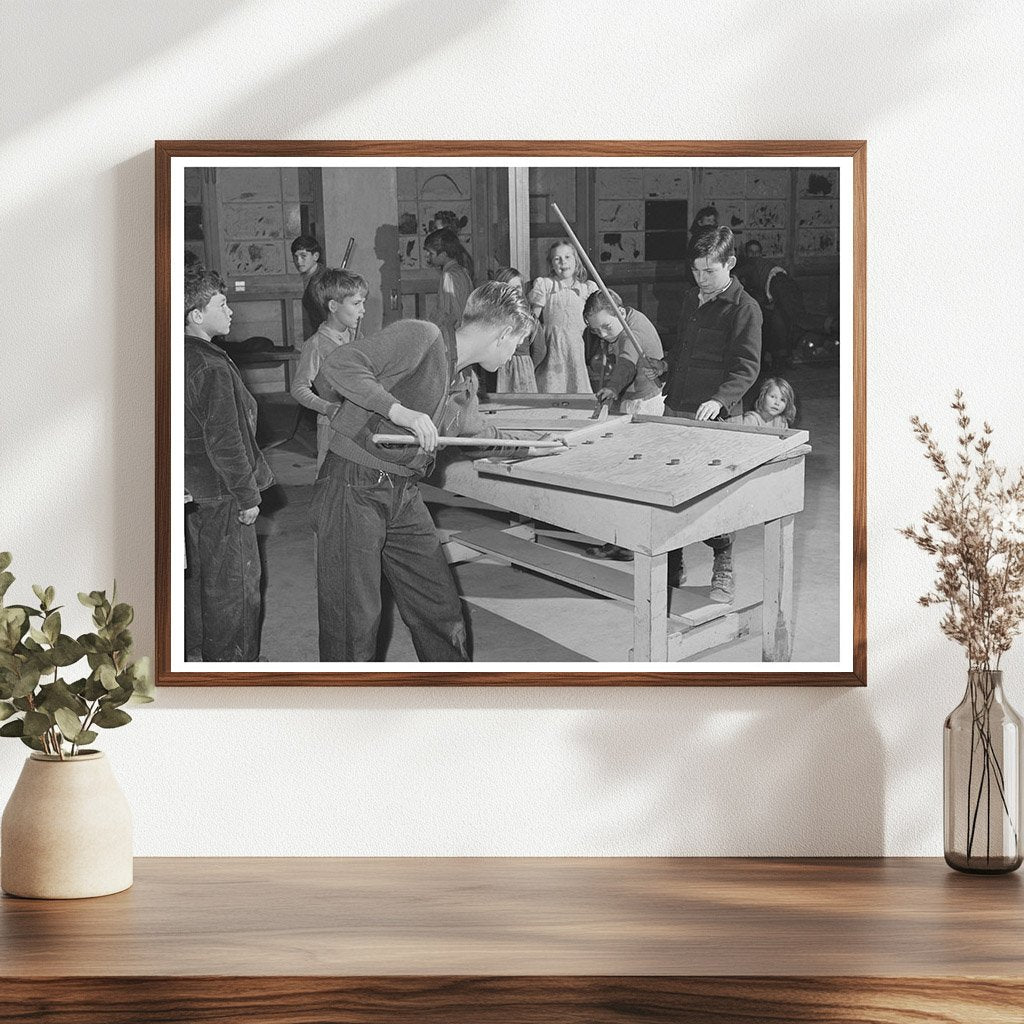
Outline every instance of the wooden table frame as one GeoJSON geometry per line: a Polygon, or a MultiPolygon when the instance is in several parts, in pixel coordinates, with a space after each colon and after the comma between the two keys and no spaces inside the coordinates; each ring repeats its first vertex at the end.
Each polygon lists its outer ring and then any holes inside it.
{"type": "MultiPolygon", "coordinates": [[[[625,547],[634,552],[633,612],[634,634],[629,660],[637,662],[678,662],[751,633],[760,603],[763,660],[767,662],[790,661],[793,642],[793,544],[795,516],[804,508],[804,457],[810,449],[804,444],[775,459],[675,507],[640,503],[616,496],[587,493],[488,473],[482,464],[450,463],[436,482],[448,490],[492,506],[625,547]],[[753,526],[764,526],[763,601],[742,608],[712,603],[670,619],[668,609],[667,552],[705,539],[753,526]]],[[[674,419],[637,416],[635,422],[682,423],[674,419]]],[[[575,441],[588,430],[606,429],[603,424],[571,432],[575,441]]]]}
{"type": "Polygon", "coordinates": [[[203,1020],[226,1024],[641,1024],[901,1024],[906,1020],[950,1024],[1018,1024],[1024,1017],[1024,893],[1021,876],[960,876],[937,859],[467,858],[137,859],[135,887],[116,896],[76,901],[0,900],[0,1019],[51,1024],[136,1024],[203,1020]]]}

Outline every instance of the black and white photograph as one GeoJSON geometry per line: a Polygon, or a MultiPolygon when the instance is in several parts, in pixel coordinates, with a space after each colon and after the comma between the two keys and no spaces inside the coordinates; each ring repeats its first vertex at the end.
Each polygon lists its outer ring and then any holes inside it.
{"type": "Polygon", "coordinates": [[[441,155],[405,143],[402,156],[380,144],[268,144],[158,143],[157,204],[158,369],[158,561],[162,577],[160,681],[402,683],[417,680],[656,683],[864,683],[857,592],[864,579],[855,440],[863,406],[855,285],[864,239],[855,239],[855,158],[843,143],[701,155],[696,144],[608,144],[608,155],[553,153],[542,144],[454,144],[441,155]]]}

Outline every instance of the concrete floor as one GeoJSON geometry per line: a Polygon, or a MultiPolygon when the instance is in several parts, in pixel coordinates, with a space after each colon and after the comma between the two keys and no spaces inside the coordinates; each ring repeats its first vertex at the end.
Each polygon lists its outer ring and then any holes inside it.
{"type": "MultiPolygon", "coordinates": [[[[453,567],[469,623],[475,662],[623,662],[632,643],[631,606],[601,598],[525,570],[487,562],[471,562],[453,567]]],[[[838,386],[836,366],[795,366],[787,375],[796,389],[802,413],[798,425],[809,432],[813,452],[807,457],[805,510],[796,519],[794,548],[795,662],[831,662],[839,659],[838,430],[838,386]]],[[[258,526],[264,563],[265,609],[260,657],[271,662],[318,661],[314,545],[308,515],[315,461],[312,422],[303,415],[292,439],[266,452],[279,485],[266,493],[258,526]]],[[[753,527],[738,534],[734,551],[738,607],[761,599],[762,530],[753,527]]],[[[287,396],[260,396],[260,443],[287,436],[296,420],[296,409],[287,396]]],[[[416,660],[408,633],[388,600],[381,635],[381,660],[408,663],[416,660]]],[[[507,517],[451,505],[431,504],[438,527],[451,530],[489,525],[507,526],[507,517]]],[[[761,662],[759,634],[704,652],[698,662],[761,662]]],[[[698,543],[687,548],[688,590],[706,597],[712,556],[710,549],[698,543]]],[[[543,537],[542,541],[582,554],[582,547],[543,537]]],[[[632,563],[610,563],[622,572],[631,573],[632,563]]]]}

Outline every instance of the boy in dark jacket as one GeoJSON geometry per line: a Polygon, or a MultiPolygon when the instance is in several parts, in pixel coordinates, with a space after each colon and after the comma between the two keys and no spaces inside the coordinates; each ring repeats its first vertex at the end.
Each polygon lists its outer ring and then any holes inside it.
{"type": "Polygon", "coordinates": [[[524,297],[499,282],[490,282],[470,294],[460,326],[446,339],[438,325],[419,320],[399,320],[372,336],[336,349],[327,357],[316,379],[317,392],[346,400],[332,422],[328,451],[315,486],[312,511],[316,533],[320,660],[368,662],[374,660],[381,607],[381,575],[387,576],[400,615],[409,628],[419,661],[452,662],[468,661],[467,634],[458,592],[417,484],[432,465],[439,435],[499,437],[497,429],[484,426],[477,404],[477,381],[470,367],[475,363],[492,372],[502,366],[537,324],[524,297]],[[415,436],[420,446],[384,448],[371,441],[373,433],[395,433],[396,426],[415,436]]]}
{"type": "MultiPolygon", "coordinates": [[[[758,377],[761,358],[762,311],[731,272],[736,263],[732,229],[722,225],[696,237],[687,254],[698,286],[684,296],[679,335],[675,348],[670,352],[665,415],[672,416],[692,415],[698,420],[724,419],[743,412],[742,399],[758,377]]],[[[734,583],[732,556],[733,534],[725,534],[705,541],[715,552],[710,594],[713,601],[728,603],[734,598],[734,583]]],[[[681,552],[670,560],[670,583],[677,586],[685,582],[686,575],[681,552]]]]}
{"type": "Polygon", "coordinates": [[[189,567],[185,605],[186,661],[256,662],[259,653],[260,585],[261,571],[254,526],[259,510],[260,492],[273,482],[272,473],[256,443],[256,401],[244,386],[239,372],[223,350],[212,343],[212,338],[230,332],[231,315],[219,274],[202,270],[185,274],[184,398],[185,488],[194,501],[186,517],[189,567]]]}

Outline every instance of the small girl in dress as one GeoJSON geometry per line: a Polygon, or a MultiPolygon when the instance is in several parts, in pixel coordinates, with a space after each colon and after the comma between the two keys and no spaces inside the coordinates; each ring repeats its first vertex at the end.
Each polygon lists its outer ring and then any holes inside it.
{"type": "Polygon", "coordinates": [[[291,395],[302,405],[317,411],[317,474],[326,456],[330,439],[330,424],[341,405],[316,393],[314,382],[324,361],[335,349],[353,340],[355,331],[364,312],[364,303],[368,293],[368,283],[360,276],[340,269],[325,269],[310,285],[311,299],[316,302],[323,319],[317,331],[305,342],[291,386],[291,395]]]}
{"type": "MultiPolygon", "coordinates": [[[[539,324],[533,332],[524,338],[507,364],[497,370],[497,392],[537,393],[538,389],[535,374],[535,365],[544,358],[543,336],[539,324]]],[[[522,275],[516,268],[502,267],[496,273],[493,279],[506,284],[520,295],[524,294],[524,281],[522,275]]]]}
{"type": "Polygon", "coordinates": [[[583,333],[586,327],[582,313],[587,297],[598,289],[595,283],[588,280],[586,271],[578,258],[574,246],[564,238],[549,247],[547,258],[551,276],[536,278],[528,298],[534,312],[541,320],[547,357],[536,368],[538,391],[545,393],[594,393],[587,370],[583,333]]]}
{"type": "Polygon", "coordinates": [[[790,427],[796,418],[795,392],[792,386],[785,378],[769,377],[762,383],[754,409],[746,412],[737,420],[743,424],[755,426],[765,426],[783,429],[790,427]]]}

